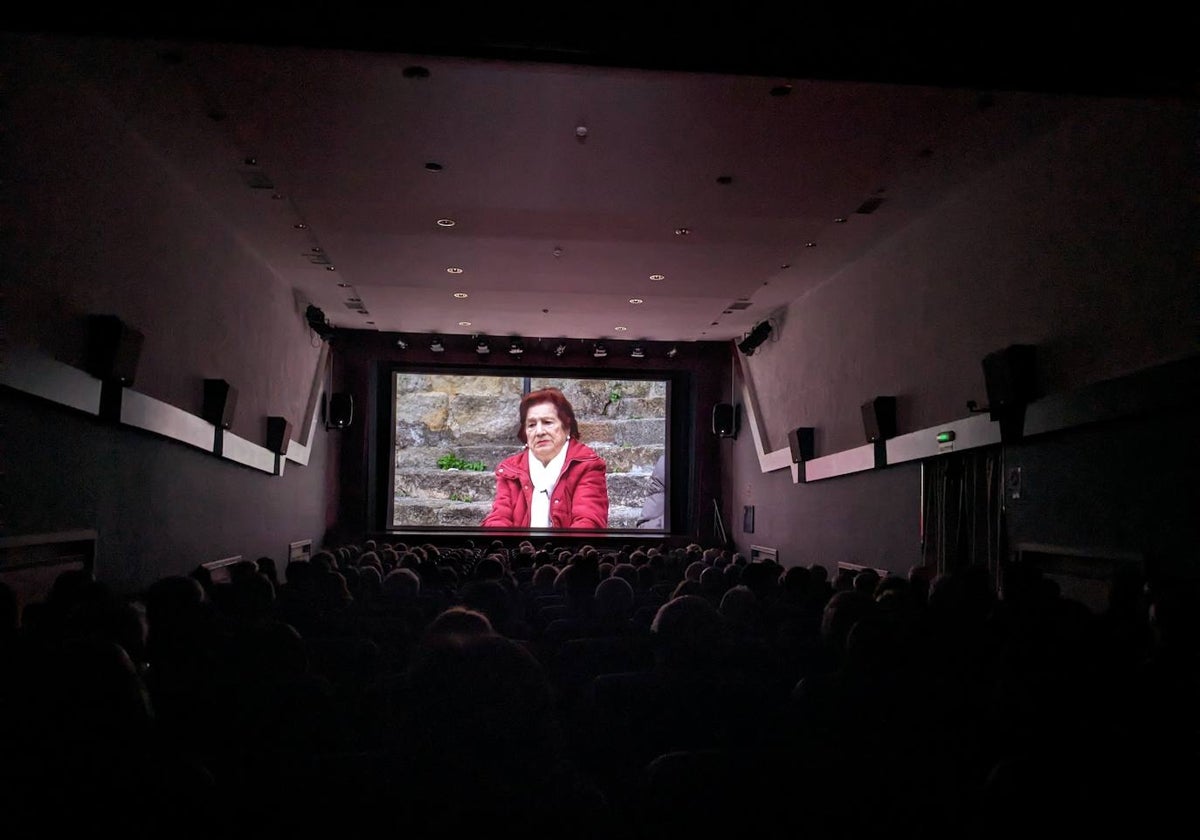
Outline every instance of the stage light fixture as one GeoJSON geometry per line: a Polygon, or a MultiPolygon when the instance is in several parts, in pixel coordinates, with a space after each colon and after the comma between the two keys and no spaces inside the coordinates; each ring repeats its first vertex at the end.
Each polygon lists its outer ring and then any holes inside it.
{"type": "Polygon", "coordinates": [[[438,353],[444,352],[444,345],[440,337],[433,337],[429,348],[431,352],[438,353]]]}
{"type": "Polygon", "coordinates": [[[601,343],[597,343],[594,345],[593,356],[596,358],[605,358],[608,354],[606,347],[601,343]]]}
{"type": "Polygon", "coordinates": [[[515,356],[521,356],[524,352],[524,347],[520,338],[514,337],[510,339],[508,351],[509,354],[515,356]]]}
{"type": "Polygon", "coordinates": [[[672,346],[667,352],[666,355],[669,358],[675,358],[678,353],[677,347],[672,346]]]}
{"type": "Polygon", "coordinates": [[[753,328],[737,346],[742,353],[749,356],[765,341],[772,331],[772,327],[769,321],[762,321],[753,328]]]}
{"type": "Polygon", "coordinates": [[[645,353],[643,347],[640,345],[635,345],[632,349],[630,354],[632,358],[640,359],[645,357],[645,353]]]}
{"type": "Polygon", "coordinates": [[[488,355],[491,351],[490,345],[486,338],[478,337],[475,349],[478,355],[488,355]]]}
{"type": "Polygon", "coordinates": [[[402,350],[406,350],[408,347],[408,343],[402,338],[397,338],[395,344],[398,349],[402,350]]]}
{"type": "Polygon", "coordinates": [[[564,355],[567,349],[566,343],[560,343],[555,346],[554,351],[555,356],[560,357],[564,355]]]}

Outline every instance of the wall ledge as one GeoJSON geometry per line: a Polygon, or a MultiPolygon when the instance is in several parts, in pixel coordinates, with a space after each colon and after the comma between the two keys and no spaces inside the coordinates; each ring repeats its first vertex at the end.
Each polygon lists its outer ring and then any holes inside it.
{"type": "Polygon", "coordinates": [[[137,429],[208,452],[223,460],[275,475],[282,475],[286,460],[304,466],[308,464],[330,357],[329,344],[323,343],[311,386],[304,420],[301,425],[303,441],[289,440],[286,456],[281,456],[265,447],[232,434],[197,416],[170,404],[128,388],[102,381],[79,369],[27,348],[16,349],[9,354],[0,370],[0,385],[130,428],[137,429]]]}

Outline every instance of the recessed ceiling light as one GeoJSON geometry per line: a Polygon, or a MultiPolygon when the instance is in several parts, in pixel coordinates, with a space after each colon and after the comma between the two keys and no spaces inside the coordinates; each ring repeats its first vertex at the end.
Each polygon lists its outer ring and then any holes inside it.
{"type": "Polygon", "coordinates": [[[448,274],[458,275],[463,273],[463,269],[459,267],[448,267],[446,270],[448,274]]]}
{"type": "Polygon", "coordinates": [[[473,322],[467,321],[460,321],[459,320],[458,325],[464,327],[471,326],[473,322]]]}
{"type": "Polygon", "coordinates": [[[468,293],[462,292],[453,292],[453,297],[457,299],[465,299],[469,296],[468,293]]]}
{"type": "Polygon", "coordinates": [[[304,223],[300,222],[294,224],[294,228],[300,230],[304,230],[309,227],[304,223]]]}
{"type": "Polygon", "coordinates": [[[842,224],[846,222],[847,221],[845,217],[836,217],[834,220],[835,223],[842,224]]]}
{"type": "Polygon", "coordinates": [[[332,265],[327,265],[326,268],[327,271],[336,271],[336,267],[332,265]]]}
{"type": "Polygon", "coordinates": [[[613,331],[627,331],[629,327],[625,326],[615,326],[613,331]]]}
{"type": "Polygon", "coordinates": [[[691,232],[690,228],[684,227],[679,228],[675,229],[675,235],[680,236],[685,236],[690,234],[691,232]]]}
{"type": "Polygon", "coordinates": [[[780,269],[783,270],[790,268],[790,263],[785,263],[780,265],[780,269]]]}
{"type": "Polygon", "coordinates": [[[644,303],[644,300],[640,298],[629,298],[629,303],[637,305],[644,303]]]}
{"type": "Polygon", "coordinates": [[[805,247],[808,248],[812,248],[816,246],[816,242],[814,241],[810,241],[805,243],[805,247]]]}
{"type": "Polygon", "coordinates": [[[442,218],[437,220],[436,225],[449,228],[455,226],[456,223],[455,220],[448,218],[442,218]]]}
{"type": "Polygon", "coordinates": [[[349,288],[350,284],[349,284],[345,282],[339,282],[338,281],[337,286],[341,288],[349,288]]]}
{"type": "Polygon", "coordinates": [[[665,280],[665,275],[659,274],[653,274],[649,276],[650,280],[654,281],[658,281],[665,280]]]}

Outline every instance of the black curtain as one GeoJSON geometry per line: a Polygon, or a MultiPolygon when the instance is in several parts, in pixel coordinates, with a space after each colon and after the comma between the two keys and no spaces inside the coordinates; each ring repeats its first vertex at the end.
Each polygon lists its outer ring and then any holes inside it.
{"type": "Polygon", "coordinates": [[[957,453],[949,453],[929,460],[923,466],[922,542],[924,562],[940,574],[969,565],[986,565],[995,580],[1006,547],[1001,476],[1003,465],[1003,450],[997,446],[957,453]]]}

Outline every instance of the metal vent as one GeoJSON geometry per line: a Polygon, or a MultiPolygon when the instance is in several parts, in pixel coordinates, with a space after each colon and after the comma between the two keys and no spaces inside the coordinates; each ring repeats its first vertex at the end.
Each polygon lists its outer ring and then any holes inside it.
{"type": "Polygon", "coordinates": [[[348,301],[343,303],[346,307],[346,308],[357,311],[365,311],[366,308],[364,303],[361,301],[348,301]]]}
{"type": "Polygon", "coordinates": [[[880,197],[872,197],[863,202],[856,210],[855,212],[859,214],[869,214],[877,210],[884,201],[884,199],[880,197]]]}
{"type": "Polygon", "coordinates": [[[753,304],[748,301],[735,301],[726,307],[726,309],[738,311],[747,309],[753,304]]]}

